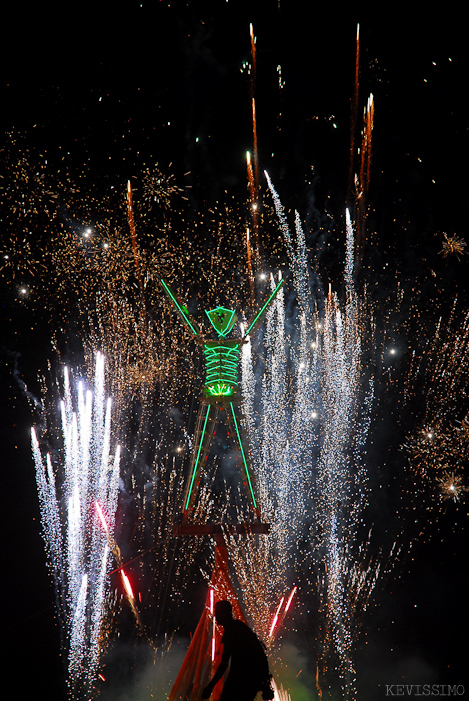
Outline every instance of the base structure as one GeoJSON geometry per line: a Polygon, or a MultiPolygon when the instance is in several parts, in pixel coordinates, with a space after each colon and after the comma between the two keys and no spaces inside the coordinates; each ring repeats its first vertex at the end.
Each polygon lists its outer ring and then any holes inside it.
{"type": "MultiPolygon", "coordinates": [[[[174,526],[174,535],[212,535],[215,542],[215,561],[203,612],[192,638],[180,670],[169,696],[169,701],[189,701],[193,699],[200,699],[203,690],[210,680],[221,659],[221,634],[214,619],[214,606],[217,601],[228,600],[232,603],[234,617],[246,622],[246,620],[229,577],[228,566],[228,553],[222,532],[241,534],[268,533],[269,525],[256,522],[244,524],[182,524],[174,526]]],[[[220,679],[211,696],[212,701],[219,701],[224,679],[220,679]]]]}

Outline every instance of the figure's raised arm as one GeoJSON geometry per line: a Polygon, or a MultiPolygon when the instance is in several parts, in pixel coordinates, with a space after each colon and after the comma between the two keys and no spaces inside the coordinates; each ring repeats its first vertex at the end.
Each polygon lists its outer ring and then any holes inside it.
{"type": "Polygon", "coordinates": [[[186,306],[181,303],[177,298],[174,292],[168,283],[164,279],[160,279],[160,282],[164,290],[187,329],[194,337],[198,337],[200,334],[200,329],[189,313],[186,306]]]}
{"type": "Polygon", "coordinates": [[[250,323],[249,323],[245,332],[243,338],[246,338],[260,322],[264,316],[268,308],[275,298],[280,289],[284,283],[283,277],[261,307],[250,323]]]}

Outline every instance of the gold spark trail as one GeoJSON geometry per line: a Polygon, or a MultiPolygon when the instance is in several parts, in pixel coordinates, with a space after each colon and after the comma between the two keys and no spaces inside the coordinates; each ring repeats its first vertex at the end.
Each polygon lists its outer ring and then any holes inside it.
{"type": "Polygon", "coordinates": [[[250,27],[251,57],[250,88],[253,143],[253,159],[252,167],[249,158],[248,169],[248,178],[251,204],[252,238],[252,249],[254,253],[254,259],[255,271],[259,270],[260,262],[259,212],[259,168],[258,145],[257,126],[256,103],[255,95],[256,93],[256,75],[257,71],[256,60],[256,39],[254,33],[253,26],[251,23],[250,27]]]}

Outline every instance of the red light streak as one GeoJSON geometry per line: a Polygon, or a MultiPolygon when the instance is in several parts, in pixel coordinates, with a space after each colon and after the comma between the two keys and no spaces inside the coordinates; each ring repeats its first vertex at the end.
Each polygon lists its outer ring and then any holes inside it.
{"type": "Polygon", "coordinates": [[[287,603],[285,607],[285,613],[289,610],[293,597],[297,589],[297,586],[295,585],[287,601],[287,603]]]}
{"type": "Polygon", "coordinates": [[[210,588],[209,602],[210,600],[210,612],[212,616],[212,629],[211,652],[211,660],[213,664],[215,657],[215,637],[216,633],[215,622],[215,618],[213,617],[214,611],[214,590],[210,588]]]}
{"type": "Polygon", "coordinates": [[[282,597],[273,620],[269,634],[269,637],[272,636],[273,631],[278,620],[278,616],[285,597],[282,597]]]}
{"type": "Polygon", "coordinates": [[[124,571],[125,570],[121,570],[121,575],[124,586],[127,593],[129,597],[132,601],[134,600],[134,596],[130,582],[127,576],[124,571]]]}
{"type": "Polygon", "coordinates": [[[100,504],[96,500],[95,504],[96,508],[97,511],[103,527],[106,533],[109,534],[109,530],[100,504]]]}

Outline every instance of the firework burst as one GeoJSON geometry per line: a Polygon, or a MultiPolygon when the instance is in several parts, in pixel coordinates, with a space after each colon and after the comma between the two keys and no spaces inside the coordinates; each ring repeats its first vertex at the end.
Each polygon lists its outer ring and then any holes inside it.
{"type": "Polygon", "coordinates": [[[443,231],[443,240],[442,249],[440,252],[441,255],[446,258],[454,254],[458,260],[466,253],[465,249],[467,244],[462,238],[456,235],[449,236],[443,231]]]}
{"type": "Polygon", "coordinates": [[[167,174],[162,172],[157,164],[152,168],[148,168],[144,171],[142,180],[143,190],[143,201],[150,211],[154,207],[162,208],[166,210],[169,209],[175,196],[181,195],[183,191],[177,183],[175,175],[171,173],[167,174]]]}
{"type": "Polygon", "coordinates": [[[455,502],[460,500],[464,492],[468,491],[468,488],[463,485],[463,476],[453,473],[444,472],[441,478],[437,479],[441,492],[442,499],[451,499],[455,502]]]}

